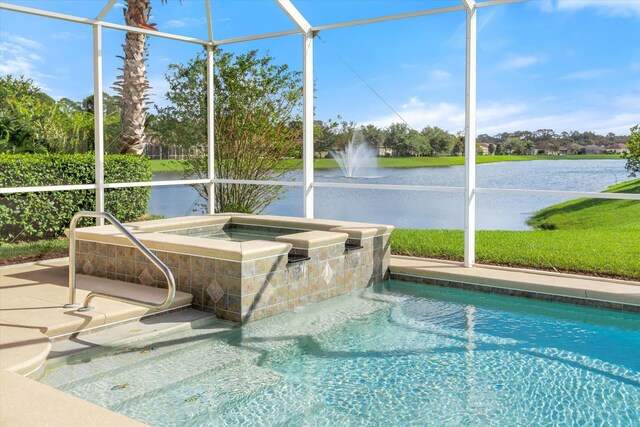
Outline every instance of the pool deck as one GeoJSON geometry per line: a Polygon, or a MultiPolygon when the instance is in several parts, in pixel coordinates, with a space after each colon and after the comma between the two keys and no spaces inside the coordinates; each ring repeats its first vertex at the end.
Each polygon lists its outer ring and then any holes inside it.
{"type": "MultiPolygon", "coordinates": [[[[148,309],[140,306],[98,298],[93,301],[96,311],[81,313],[61,307],[68,302],[68,258],[11,266],[0,267],[0,426],[65,425],[126,426],[143,424],[24,377],[38,370],[47,358],[51,349],[51,339],[91,328],[99,329],[147,314],[148,309]]],[[[162,302],[166,295],[166,290],[77,275],[77,299],[80,303],[90,291],[104,291],[108,288],[110,293],[156,303],[162,302]]],[[[189,293],[177,292],[172,308],[190,305],[192,297],[189,293]]]]}
{"type": "MultiPolygon", "coordinates": [[[[45,424],[55,426],[106,425],[131,426],[143,424],[37,382],[24,376],[38,371],[51,351],[51,340],[62,338],[74,332],[91,328],[101,329],[108,325],[143,316],[148,310],[139,306],[101,299],[95,299],[96,311],[81,313],[62,308],[68,297],[68,259],[62,259],[12,266],[0,267],[0,426],[28,426],[45,424]]],[[[428,259],[393,256],[391,262],[391,277],[443,286],[462,287],[529,297],[567,301],[597,301],[605,303],[612,308],[635,311],[640,307],[640,282],[629,282],[591,277],[485,266],[466,268],[459,263],[428,259]]],[[[108,287],[110,292],[152,302],[162,302],[166,290],[78,275],[77,299],[81,301],[92,290],[104,290],[108,287]]],[[[191,304],[191,295],[177,292],[174,308],[191,304]]]]}

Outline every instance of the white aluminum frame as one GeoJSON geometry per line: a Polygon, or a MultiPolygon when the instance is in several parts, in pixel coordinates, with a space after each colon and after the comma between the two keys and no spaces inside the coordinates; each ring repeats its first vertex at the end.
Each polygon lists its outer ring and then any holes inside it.
{"type": "Polygon", "coordinates": [[[476,194],[487,194],[580,197],[628,200],[640,200],[640,194],[534,190],[497,188],[476,188],[475,142],[476,134],[476,17],[478,8],[522,2],[529,0],[492,0],[477,2],[473,0],[461,0],[461,5],[350,21],[317,26],[312,26],[289,0],[274,0],[295,25],[297,29],[215,40],[213,30],[213,17],[209,0],[205,0],[208,31],[208,40],[162,32],[108,22],[103,20],[117,0],[106,0],[106,5],[94,19],[76,16],[0,2],[0,10],[27,14],[93,26],[94,115],[95,125],[95,182],[91,184],[0,188],[0,194],[7,194],[51,191],[96,190],[96,210],[104,210],[104,189],[116,188],[206,184],[209,189],[208,211],[213,213],[215,205],[214,184],[219,183],[242,185],[256,185],[302,187],[304,195],[303,202],[305,218],[313,218],[314,188],[334,188],[372,190],[462,193],[465,199],[465,215],[464,266],[471,267],[475,262],[476,194]],[[460,11],[466,11],[465,144],[465,187],[353,183],[313,182],[313,37],[321,31],[460,11]],[[104,183],[104,163],[102,55],[102,28],[146,34],[152,36],[201,45],[207,51],[207,121],[208,173],[206,179],[176,180],[145,182],[104,183]],[[213,53],[215,46],[301,34],[303,42],[303,182],[266,180],[262,181],[215,178],[214,167],[214,86],[213,81],[214,59],[213,53]]]}
{"type": "MultiPolygon", "coordinates": [[[[94,79],[94,151],[96,192],[95,197],[95,209],[99,212],[105,211],[104,198],[104,127],[103,82],[102,62],[103,60],[102,39],[102,28],[101,24],[93,24],[93,57],[94,79]]],[[[96,219],[96,225],[104,225],[104,218],[99,215],[96,219]]],[[[107,13],[114,2],[110,2],[100,14],[99,16],[107,13]]]]}
{"type": "Polygon", "coordinates": [[[465,99],[465,219],[464,246],[464,263],[466,267],[472,267],[475,263],[476,205],[476,111],[476,45],[477,33],[476,14],[477,10],[475,0],[462,0],[466,10],[466,70],[465,99]]]}

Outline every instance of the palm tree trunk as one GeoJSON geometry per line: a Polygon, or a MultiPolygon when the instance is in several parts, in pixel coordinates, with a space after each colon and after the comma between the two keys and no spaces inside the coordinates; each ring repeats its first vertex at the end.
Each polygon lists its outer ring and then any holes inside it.
{"type": "MultiPolygon", "coordinates": [[[[149,86],[145,64],[146,58],[146,40],[147,36],[143,34],[127,32],[123,48],[124,52],[122,73],[113,87],[121,96],[121,126],[120,139],[121,153],[129,153],[142,155],[146,141],[145,126],[147,115],[147,90],[149,86]]],[[[126,0],[127,6],[124,10],[125,23],[130,26],[140,27],[147,24],[151,8],[149,0],[126,0]]]]}

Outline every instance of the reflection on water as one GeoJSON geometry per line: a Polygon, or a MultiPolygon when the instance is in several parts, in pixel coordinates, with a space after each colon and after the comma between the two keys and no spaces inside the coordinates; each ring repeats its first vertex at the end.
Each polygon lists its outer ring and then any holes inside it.
{"type": "MultiPolygon", "coordinates": [[[[463,193],[418,192],[350,189],[316,188],[315,193],[315,217],[393,224],[401,228],[463,229],[464,225],[464,202],[463,193]]],[[[624,169],[625,160],[549,160],[484,164],[477,166],[477,186],[485,188],[508,188],[577,191],[601,191],[611,185],[628,179],[624,169]]],[[[527,230],[525,221],[532,213],[546,206],[570,199],[561,197],[508,196],[480,194],[477,200],[477,221],[479,229],[527,230]]],[[[390,184],[464,187],[464,166],[437,168],[377,169],[376,174],[381,176],[362,180],[345,178],[338,169],[316,171],[315,180],[325,182],[358,182],[390,184]]],[[[186,186],[153,188],[149,209],[151,213],[173,216],[197,214],[197,204],[205,203],[192,188],[186,186]]],[[[272,203],[263,213],[281,215],[302,216],[302,189],[289,187],[282,199],[272,203]]],[[[180,179],[180,174],[165,174],[155,174],[154,180],[180,179]]],[[[302,179],[301,172],[294,172],[286,179],[298,181],[302,179]]]]}

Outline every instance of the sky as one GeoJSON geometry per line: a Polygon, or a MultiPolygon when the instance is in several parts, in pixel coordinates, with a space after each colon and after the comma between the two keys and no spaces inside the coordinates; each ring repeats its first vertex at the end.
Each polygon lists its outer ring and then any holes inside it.
{"type": "MultiPolygon", "coordinates": [[[[518,130],[593,131],[599,133],[629,134],[629,128],[640,122],[640,0],[535,0],[478,9],[478,134],[493,134],[518,130]]],[[[384,126],[401,121],[398,114],[414,129],[435,125],[454,133],[464,129],[465,53],[465,13],[461,11],[320,32],[314,41],[315,119],[341,119],[384,126]]],[[[0,10],[0,73],[29,77],[52,97],[79,100],[93,93],[92,44],[91,26],[0,10]]],[[[220,39],[292,29],[296,28],[273,0],[212,0],[214,39],[220,39]]],[[[312,26],[385,15],[459,5],[459,0],[291,0],[312,26]]],[[[152,20],[160,31],[208,39],[204,0],[152,1],[152,20]]],[[[169,64],[185,62],[203,50],[199,45],[151,37],[149,43],[148,75],[152,87],[151,100],[165,106],[164,92],[169,88],[164,75],[169,64]]],[[[223,46],[225,50],[237,53],[258,49],[295,70],[302,70],[302,37],[296,35],[223,46]]],[[[104,0],[4,0],[5,2],[79,16],[94,18],[108,1],[104,0]]],[[[104,86],[108,93],[119,72],[124,32],[104,28],[103,38],[104,86]]],[[[121,24],[124,0],[119,0],[104,20],[121,24]]]]}

